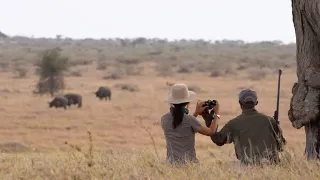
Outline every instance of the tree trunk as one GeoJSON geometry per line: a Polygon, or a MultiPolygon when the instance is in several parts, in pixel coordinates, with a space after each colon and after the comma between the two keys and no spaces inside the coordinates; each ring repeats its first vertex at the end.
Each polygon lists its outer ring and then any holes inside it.
{"type": "Polygon", "coordinates": [[[296,37],[296,55],[297,69],[296,69],[298,81],[292,88],[292,94],[288,115],[289,119],[292,123],[292,126],[298,129],[304,126],[306,135],[306,153],[307,159],[319,158],[318,156],[320,143],[319,138],[320,133],[319,119],[320,77],[320,0],[292,0],[292,7],[293,21],[296,37]]]}
{"type": "Polygon", "coordinates": [[[313,159],[318,158],[319,160],[319,137],[320,133],[319,128],[319,123],[318,123],[313,122],[308,125],[305,126],[306,139],[306,143],[305,154],[308,159],[313,159]]]}

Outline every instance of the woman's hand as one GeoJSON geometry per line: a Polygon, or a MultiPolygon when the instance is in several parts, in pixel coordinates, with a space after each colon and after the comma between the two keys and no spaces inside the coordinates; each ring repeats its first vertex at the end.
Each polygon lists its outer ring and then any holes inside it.
{"type": "Polygon", "coordinates": [[[194,114],[194,115],[198,116],[196,115],[202,114],[202,113],[207,107],[208,106],[203,106],[204,104],[204,102],[199,100],[197,103],[196,108],[194,114]]]}

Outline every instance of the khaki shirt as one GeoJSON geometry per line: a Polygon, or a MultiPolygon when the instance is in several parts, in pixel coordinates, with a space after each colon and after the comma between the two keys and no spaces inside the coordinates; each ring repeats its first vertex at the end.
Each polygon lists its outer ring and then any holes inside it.
{"type": "Polygon", "coordinates": [[[278,152],[282,151],[283,143],[285,143],[285,139],[283,138],[281,130],[274,118],[268,116],[261,113],[254,109],[248,110],[243,110],[242,114],[229,121],[222,129],[211,136],[212,141],[219,146],[229,143],[234,143],[235,151],[237,158],[243,162],[247,163],[256,162],[260,162],[261,158],[266,158],[273,161],[279,161],[278,152]]]}

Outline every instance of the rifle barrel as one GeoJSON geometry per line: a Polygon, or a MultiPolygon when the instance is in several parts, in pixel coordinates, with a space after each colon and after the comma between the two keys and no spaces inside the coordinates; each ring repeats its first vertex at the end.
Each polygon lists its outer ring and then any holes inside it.
{"type": "Polygon", "coordinates": [[[279,110],[279,106],[280,92],[280,84],[282,71],[283,70],[279,69],[278,76],[278,83],[277,96],[277,100],[276,109],[277,117],[275,117],[277,122],[278,120],[279,110]]]}

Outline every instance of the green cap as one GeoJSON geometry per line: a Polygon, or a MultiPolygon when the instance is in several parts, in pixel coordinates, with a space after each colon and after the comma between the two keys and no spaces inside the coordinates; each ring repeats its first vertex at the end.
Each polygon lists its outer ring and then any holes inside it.
{"type": "Polygon", "coordinates": [[[242,104],[252,104],[256,105],[257,103],[257,94],[255,90],[248,88],[243,90],[239,93],[239,102],[242,104]]]}

